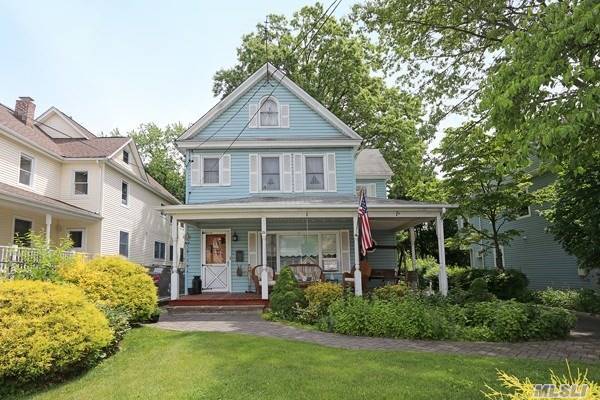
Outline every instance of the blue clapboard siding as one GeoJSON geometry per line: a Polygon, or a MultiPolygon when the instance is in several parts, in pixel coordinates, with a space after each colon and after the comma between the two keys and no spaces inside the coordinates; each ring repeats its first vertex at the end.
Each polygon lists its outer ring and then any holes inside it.
{"type": "MultiPolygon", "coordinates": [[[[202,247],[200,231],[210,229],[221,230],[230,229],[232,234],[236,233],[239,241],[231,242],[230,257],[232,261],[231,274],[231,291],[241,293],[249,289],[254,290],[253,284],[249,286],[247,273],[248,263],[248,231],[260,232],[260,219],[245,219],[236,221],[227,220],[219,221],[199,221],[194,225],[188,225],[187,257],[188,265],[186,272],[186,288],[191,287],[193,276],[201,276],[202,247]],[[240,263],[235,262],[236,250],[242,250],[244,254],[244,261],[240,263]],[[237,276],[237,267],[242,268],[242,276],[237,276]]],[[[353,264],[354,254],[354,246],[352,234],[352,219],[348,218],[328,219],[299,218],[295,219],[267,219],[267,232],[282,231],[291,231],[306,232],[308,222],[308,231],[344,230],[348,230],[350,234],[350,256],[353,264]]]]}
{"type": "MultiPolygon", "coordinates": [[[[228,152],[231,156],[231,186],[191,186],[190,165],[186,170],[187,204],[196,204],[209,201],[246,197],[250,195],[249,186],[249,154],[277,154],[288,153],[321,154],[334,152],[336,156],[336,170],[337,192],[319,192],[319,195],[338,194],[355,194],[354,153],[354,148],[321,148],[289,149],[233,149],[228,152]]],[[[223,154],[218,150],[194,150],[194,154],[223,154]]],[[[284,195],[290,195],[295,197],[302,196],[302,193],[280,193],[284,195]]],[[[314,195],[315,193],[307,192],[307,194],[314,195]]],[[[272,191],[268,195],[275,195],[272,191]]]]}
{"type": "MultiPolygon", "coordinates": [[[[279,84],[272,95],[282,104],[288,104],[290,109],[290,128],[246,128],[238,140],[242,141],[250,139],[264,138],[269,140],[282,138],[290,140],[297,139],[343,139],[348,137],[339,131],[283,86],[279,84]]],[[[276,84],[271,78],[269,85],[263,86],[264,80],[259,82],[249,90],[206,127],[191,137],[191,140],[202,140],[214,135],[211,139],[220,140],[234,139],[249,121],[249,103],[257,104],[265,96],[269,95],[276,84]]]]}
{"type": "Polygon", "coordinates": [[[379,198],[387,198],[387,191],[386,180],[384,179],[357,179],[356,181],[357,185],[362,184],[376,183],[376,197],[379,198]]]}
{"type": "MultiPolygon", "coordinates": [[[[548,224],[546,220],[539,214],[539,208],[531,207],[531,215],[506,224],[504,229],[517,229],[522,231],[521,236],[514,238],[510,244],[504,248],[505,262],[506,267],[520,270],[526,274],[530,281],[530,289],[542,289],[547,287],[566,288],[599,287],[589,278],[578,277],[576,258],[566,253],[562,247],[546,229],[548,224]]],[[[483,260],[476,256],[481,247],[473,246],[472,265],[479,267],[494,268],[493,251],[488,251],[483,260]]],[[[554,178],[550,173],[535,177],[531,192],[552,183],[554,178]]],[[[485,221],[482,217],[482,225],[485,226],[485,221]]],[[[479,224],[477,219],[474,223],[479,224]]]]}
{"type": "MultiPolygon", "coordinates": [[[[367,254],[367,260],[371,268],[378,269],[395,269],[397,265],[397,252],[393,249],[376,249],[376,250],[367,254]]],[[[395,235],[396,237],[395,231],[374,231],[372,232],[375,242],[379,245],[392,246],[396,245],[395,235]]]]}

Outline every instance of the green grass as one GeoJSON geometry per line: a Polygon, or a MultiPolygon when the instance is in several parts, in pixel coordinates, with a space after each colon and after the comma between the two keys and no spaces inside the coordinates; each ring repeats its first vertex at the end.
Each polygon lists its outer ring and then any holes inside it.
{"type": "MultiPolygon", "coordinates": [[[[146,326],[130,332],[122,343],[122,351],[87,373],[69,382],[21,398],[38,399],[276,399],[481,399],[485,382],[496,386],[496,368],[522,376],[529,376],[535,382],[547,382],[549,367],[563,372],[565,363],[556,362],[404,352],[342,350],[298,342],[233,334],[168,332],[146,326]]],[[[588,367],[591,380],[600,380],[600,365],[571,363],[571,368],[588,367]]]]}

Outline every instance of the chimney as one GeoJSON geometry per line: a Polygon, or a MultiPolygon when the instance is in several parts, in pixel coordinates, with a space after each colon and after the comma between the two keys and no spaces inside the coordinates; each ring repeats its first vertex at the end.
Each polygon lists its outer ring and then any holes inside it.
{"type": "Polygon", "coordinates": [[[15,116],[28,126],[33,126],[35,107],[34,100],[30,97],[24,96],[26,97],[20,97],[16,101],[14,113],[15,116]]]}

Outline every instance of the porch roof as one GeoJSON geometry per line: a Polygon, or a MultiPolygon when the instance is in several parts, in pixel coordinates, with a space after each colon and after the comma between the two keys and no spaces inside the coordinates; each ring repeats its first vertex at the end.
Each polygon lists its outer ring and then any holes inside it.
{"type": "MultiPolygon", "coordinates": [[[[207,202],[198,204],[175,205],[159,207],[158,209],[183,221],[252,218],[307,218],[353,218],[357,212],[358,198],[354,195],[321,194],[323,195],[255,196],[207,202]]],[[[396,229],[409,227],[420,223],[429,221],[442,214],[449,208],[455,208],[455,205],[411,201],[405,200],[374,198],[368,198],[368,212],[374,228],[385,229],[396,229]]]]}

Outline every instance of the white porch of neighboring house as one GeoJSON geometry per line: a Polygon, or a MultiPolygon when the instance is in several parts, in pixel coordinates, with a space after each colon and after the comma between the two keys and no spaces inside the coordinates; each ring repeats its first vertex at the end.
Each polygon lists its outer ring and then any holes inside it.
{"type": "Polygon", "coordinates": [[[55,199],[26,190],[0,183],[0,250],[0,265],[9,261],[3,258],[14,256],[14,245],[16,245],[15,234],[24,235],[28,230],[45,235],[46,241],[54,243],[71,233],[75,239],[80,239],[79,247],[74,247],[73,251],[96,254],[100,252],[98,240],[101,226],[101,217],[95,213],[79,208],[55,199]]]}
{"type": "MultiPolygon", "coordinates": [[[[221,271],[209,271],[214,278],[216,273],[222,274],[223,284],[218,291],[229,293],[243,293],[243,282],[236,287],[235,262],[242,261],[250,268],[260,264],[260,297],[264,300],[268,299],[269,276],[265,260],[273,260],[273,252],[267,249],[268,236],[291,234],[312,235],[321,239],[321,235],[338,235],[337,263],[341,266],[338,273],[354,271],[354,293],[359,296],[363,293],[359,256],[359,223],[357,211],[358,199],[351,195],[325,195],[288,197],[257,196],[198,204],[160,207],[162,211],[188,226],[186,289],[190,286],[190,271],[205,277],[206,261],[202,255],[207,235],[218,235],[227,251],[220,265],[221,271]],[[256,245],[251,244],[256,236],[256,245]]],[[[425,203],[389,199],[369,198],[367,204],[373,234],[385,233],[391,243],[395,243],[395,232],[408,229],[411,234],[413,269],[415,262],[413,226],[427,222],[435,222],[437,229],[440,268],[439,283],[440,292],[445,295],[448,289],[445,259],[443,228],[443,214],[453,205],[425,203]]],[[[278,268],[283,266],[278,248],[275,262],[278,268]]],[[[173,301],[179,298],[177,290],[171,290],[173,301]]],[[[174,288],[179,284],[173,275],[172,284],[174,288]]],[[[323,259],[319,249],[319,261],[323,268],[323,259]]],[[[242,268],[237,264],[238,275],[242,268]]]]}

